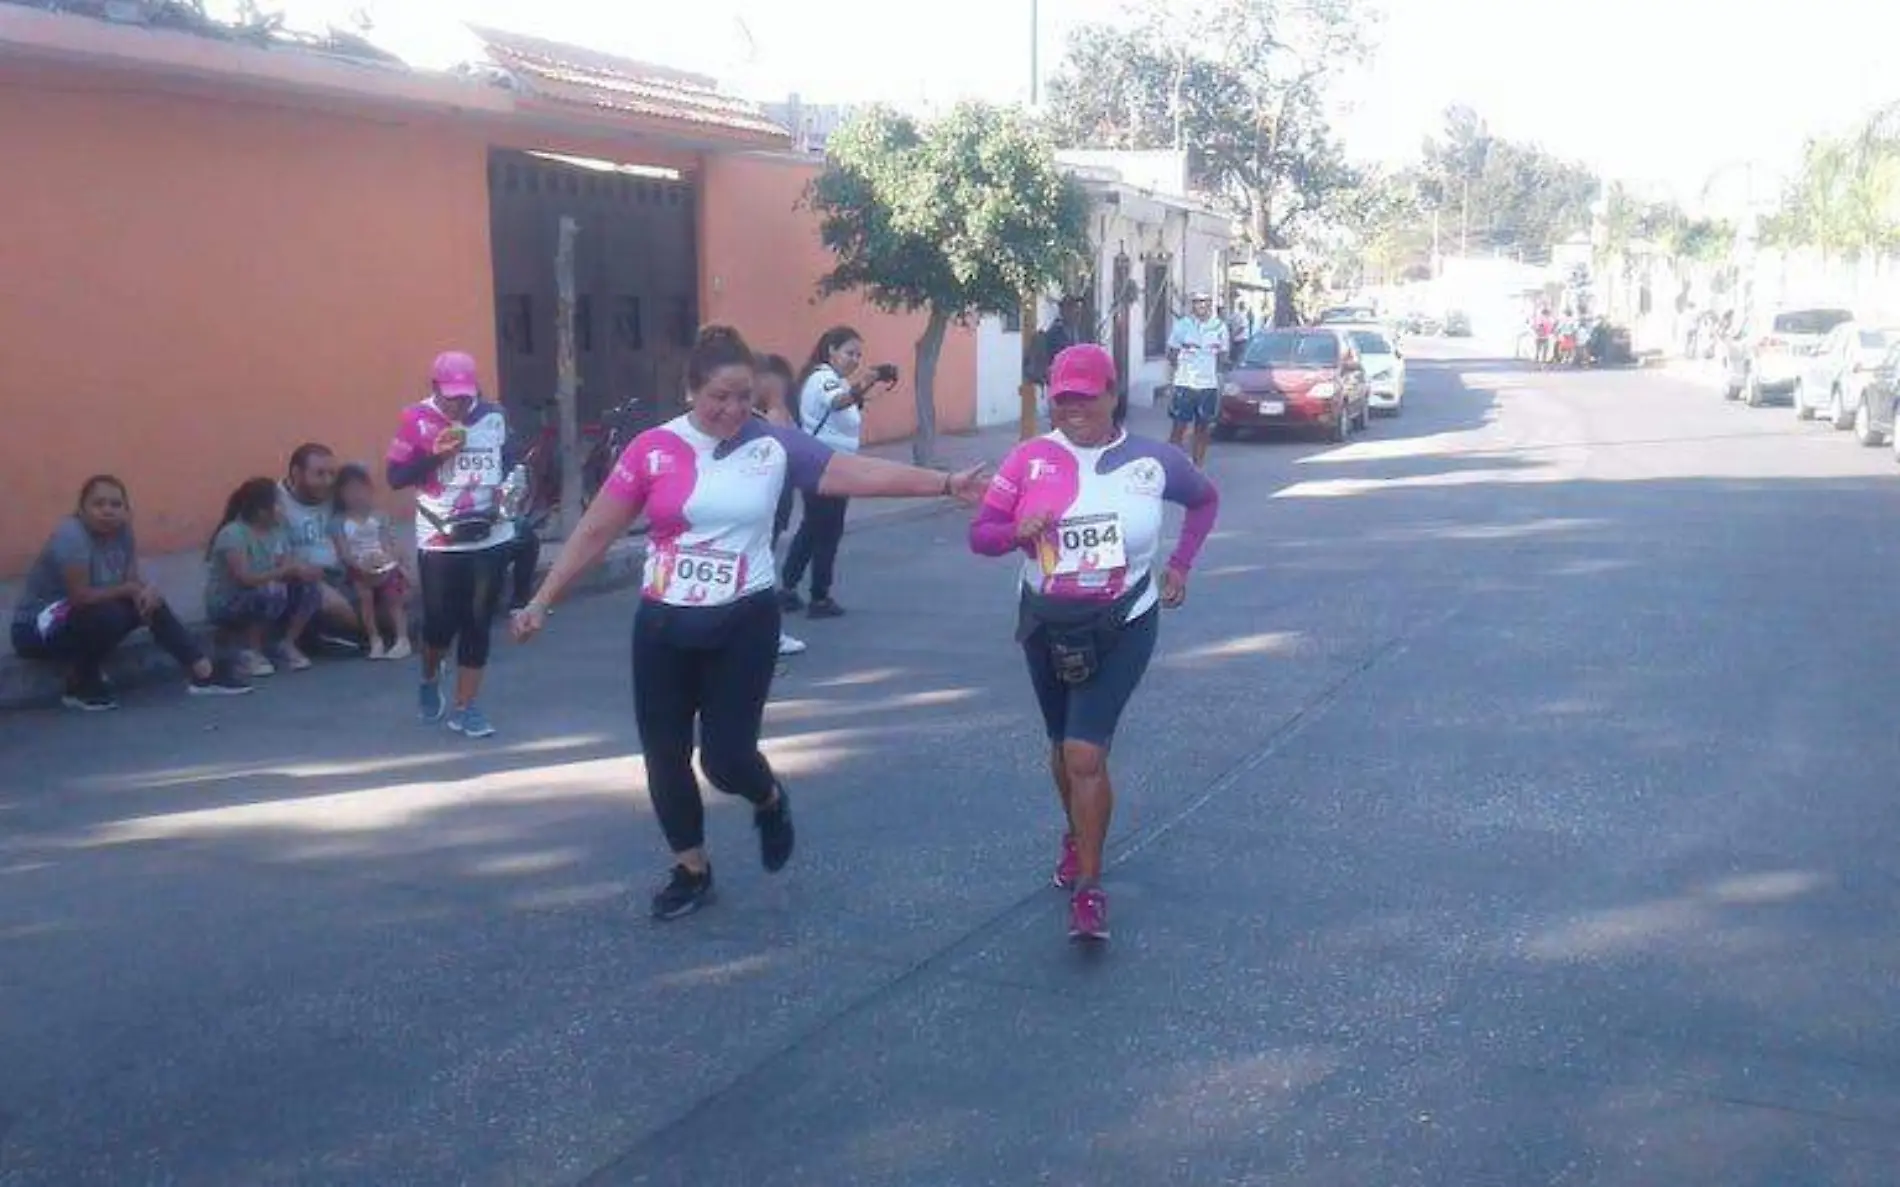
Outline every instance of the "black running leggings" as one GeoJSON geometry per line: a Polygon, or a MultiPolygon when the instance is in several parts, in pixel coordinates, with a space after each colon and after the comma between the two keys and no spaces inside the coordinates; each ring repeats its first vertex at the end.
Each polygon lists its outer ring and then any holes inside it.
{"type": "Polygon", "coordinates": [[[17,622],[12,625],[11,638],[16,653],[25,659],[69,662],[73,683],[88,687],[100,678],[104,661],[130,635],[142,626],[149,626],[154,641],[178,663],[189,670],[205,656],[194,637],[167,605],[157,607],[145,622],[131,598],[118,598],[74,608],[49,641],[41,637],[34,623],[17,622]]]}
{"type": "Polygon", "coordinates": [[[761,806],[770,800],[777,780],[759,748],[763,713],[776,666],[781,617],[775,593],[766,590],[724,607],[675,607],[643,600],[635,617],[632,648],[635,711],[651,801],[666,839],[674,854],[696,849],[704,844],[704,806],[692,762],[697,722],[701,767],[714,788],[761,806]]]}
{"type": "Polygon", "coordinates": [[[837,554],[845,529],[849,498],[806,493],[803,497],[804,512],[788,553],[782,576],[784,588],[795,591],[803,581],[808,565],[811,571],[811,599],[818,602],[830,597],[834,579],[837,554]]]}
{"type": "Polygon", "coordinates": [[[424,615],[422,630],[425,647],[442,652],[455,645],[457,667],[474,670],[484,668],[489,657],[492,624],[502,589],[504,572],[512,551],[510,546],[500,545],[473,551],[422,550],[418,563],[424,615]]]}

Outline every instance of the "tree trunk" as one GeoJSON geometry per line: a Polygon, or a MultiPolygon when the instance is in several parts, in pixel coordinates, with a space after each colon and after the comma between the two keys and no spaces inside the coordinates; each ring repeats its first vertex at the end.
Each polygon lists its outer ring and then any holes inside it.
{"type": "MultiPolygon", "coordinates": [[[[926,327],[915,346],[915,392],[917,419],[917,430],[913,440],[913,460],[918,466],[929,466],[933,461],[936,424],[934,397],[935,374],[950,321],[950,315],[932,307],[926,327]]],[[[1032,332],[1026,324],[1023,332],[1032,332]]]]}
{"type": "Polygon", "coordinates": [[[562,539],[570,537],[583,511],[583,462],[581,451],[577,402],[578,392],[574,313],[575,302],[574,243],[579,227],[575,219],[564,216],[559,221],[558,244],[554,263],[557,283],[556,333],[557,387],[556,391],[561,465],[561,490],[559,532],[562,539]]]}

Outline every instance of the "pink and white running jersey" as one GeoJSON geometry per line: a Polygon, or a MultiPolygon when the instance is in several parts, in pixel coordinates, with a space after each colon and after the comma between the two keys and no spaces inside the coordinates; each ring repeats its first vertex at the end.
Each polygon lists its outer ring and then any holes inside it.
{"type": "MultiPolygon", "coordinates": [[[[1018,445],[1003,462],[970,529],[971,548],[982,555],[1003,556],[1020,548],[1026,555],[1022,575],[1024,586],[1049,597],[1113,601],[1153,572],[1160,545],[1166,501],[1187,507],[1181,538],[1168,564],[1187,572],[1214,523],[1219,501],[1214,486],[1177,447],[1124,434],[1103,447],[1083,448],[1056,431],[1018,445]],[[1015,537],[1018,522],[1045,515],[1050,525],[1038,541],[1021,545],[1015,537]]],[[[1128,614],[1136,618],[1156,604],[1159,594],[1153,582],[1128,614]]]]}
{"type": "MultiPolygon", "coordinates": [[[[429,551],[477,551],[513,541],[514,525],[506,516],[499,516],[487,538],[474,543],[454,543],[428,515],[444,524],[460,516],[499,511],[499,492],[506,475],[503,453],[507,438],[506,418],[498,404],[478,404],[462,424],[468,434],[464,448],[441,463],[431,475],[417,486],[415,530],[418,548],[429,551]]],[[[429,400],[406,408],[386,460],[401,466],[432,455],[437,435],[456,422],[429,400]]]]}
{"type": "Polygon", "coordinates": [[[730,439],[720,440],[696,428],[687,414],[640,434],[621,455],[601,494],[645,509],[650,524],[643,584],[644,598],[677,606],[719,606],[776,586],[777,576],[771,545],[771,528],[780,493],[786,483],[814,494],[833,452],[805,433],[752,418],[730,439]]]}

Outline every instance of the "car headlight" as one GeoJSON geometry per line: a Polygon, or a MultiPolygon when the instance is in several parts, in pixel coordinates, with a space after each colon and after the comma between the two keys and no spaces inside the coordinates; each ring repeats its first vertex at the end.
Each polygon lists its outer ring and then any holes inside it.
{"type": "Polygon", "coordinates": [[[1225,397],[1234,398],[1239,397],[1242,393],[1241,389],[1238,384],[1229,381],[1222,389],[1222,395],[1225,397]]]}
{"type": "Polygon", "coordinates": [[[1325,400],[1333,398],[1337,392],[1337,385],[1331,381],[1323,381],[1313,386],[1309,393],[1312,398],[1325,400]]]}

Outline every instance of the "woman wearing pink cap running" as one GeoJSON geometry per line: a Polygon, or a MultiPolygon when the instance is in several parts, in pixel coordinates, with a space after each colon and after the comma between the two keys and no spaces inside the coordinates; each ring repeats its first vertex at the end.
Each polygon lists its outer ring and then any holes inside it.
{"type": "Polygon", "coordinates": [[[1216,519],[1219,498],[1213,485],[1178,447],[1129,435],[1120,424],[1115,365],[1101,345],[1081,344],[1062,350],[1051,363],[1049,385],[1052,432],[1017,446],[1002,464],[970,529],[971,548],[983,556],[1025,555],[1017,632],[1051,744],[1051,772],[1067,824],[1054,884],[1072,891],[1070,937],[1079,940],[1107,940],[1107,901],[1099,883],[1114,797],[1106,760],[1120,716],[1147,668],[1158,635],[1157,606],[1177,607],[1185,601],[1189,569],[1216,519]],[[1179,543],[1155,582],[1166,502],[1187,508],[1179,543]]]}
{"type": "Polygon", "coordinates": [[[474,739],[496,732],[476,702],[489,653],[491,629],[514,536],[514,522],[503,512],[503,481],[514,465],[504,413],[499,404],[483,401],[476,362],[466,353],[448,350],[433,363],[430,397],[406,409],[387,456],[387,482],[392,489],[415,488],[418,564],[424,611],[421,685],[417,699],[423,721],[446,720],[450,729],[474,739]],[[456,653],[456,675],[452,698],[445,698],[440,685],[441,669],[452,646],[456,653]]]}

